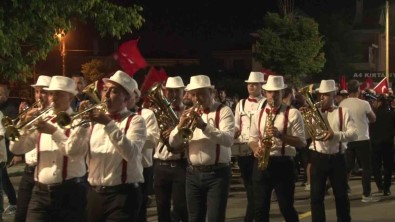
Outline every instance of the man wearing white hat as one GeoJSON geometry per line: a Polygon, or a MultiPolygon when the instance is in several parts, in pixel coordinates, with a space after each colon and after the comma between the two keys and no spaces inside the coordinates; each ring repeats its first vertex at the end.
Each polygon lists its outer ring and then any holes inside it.
{"type": "Polygon", "coordinates": [[[371,178],[372,174],[371,153],[371,144],[369,132],[369,123],[372,123],[376,121],[376,116],[370,105],[368,101],[360,99],[360,84],[358,80],[353,79],[348,82],[348,88],[349,96],[338,105],[349,109],[354,120],[356,125],[358,138],[354,141],[349,142],[346,152],[347,167],[350,174],[355,165],[356,159],[357,157],[361,165],[363,171],[362,178],[362,184],[363,192],[361,200],[363,202],[369,203],[370,202],[376,202],[380,200],[378,197],[372,196],[371,191],[371,178]]]}
{"type": "Polygon", "coordinates": [[[73,80],[67,77],[61,76],[53,76],[48,87],[42,88],[48,92],[52,98],[53,105],[48,112],[47,116],[43,115],[43,119],[35,122],[36,129],[33,133],[27,134],[21,136],[19,142],[11,142],[11,151],[16,154],[23,154],[37,148],[37,163],[35,171],[35,184],[27,212],[26,221],[83,221],[85,216],[86,196],[86,172],[85,153],[73,154],[66,152],[64,145],[67,140],[78,140],[76,130],[68,130],[60,128],[56,123],[55,119],[55,115],[60,112],[65,112],[71,116],[72,110],[70,106],[72,99],[76,95],[75,84],[73,80]]]}
{"type": "Polygon", "coordinates": [[[255,221],[269,221],[269,216],[271,196],[273,189],[276,193],[281,212],[286,221],[299,221],[297,212],[294,207],[294,198],[295,184],[294,163],[293,159],[296,154],[295,147],[302,147],[306,146],[304,126],[302,116],[298,110],[282,103],[282,95],[283,91],[287,86],[284,81],[282,76],[269,75],[266,85],[262,86],[266,93],[267,101],[266,106],[262,110],[255,114],[252,122],[250,131],[249,144],[253,151],[256,158],[254,162],[253,175],[253,185],[255,201],[255,221]],[[269,160],[266,168],[257,167],[262,164],[263,155],[266,149],[270,150],[269,160]],[[264,147],[263,139],[271,141],[271,147],[264,147]]]}
{"type": "Polygon", "coordinates": [[[262,95],[262,84],[265,82],[264,77],[264,73],[260,72],[251,72],[247,81],[246,79],[248,93],[249,95],[247,99],[243,99],[236,105],[235,114],[235,139],[232,148],[232,156],[236,157],[237,161],[247,194],[247,206],[244,221],[247,222],[252,222],[254,219],[254,200],[252,182],[252,172],[254,161],[254,157],[251,149],[248,145],[250,127],[255,113],[262,108],[266,99],[262,95]]]}
{"type": "Polygon", "coordinates": [[[179,146],[185,143],[190,143],[187,152],[188,164],[186,178],[186,192],[189,217],[189,221],[204,221],[215,222],[224,222],[229,188],[231,176],[231,170],[230,166],[231,154],[230,148],[233,143],[234,131],[234,117],[231,108],[213,100],[213,93],[214,86],[211,85],[210,77],[203,75],[197,75],[191,77],[188,89],[194,103],[194,107],[183,112],[178,125],[170,134],[170,145],[175,146],[179,146]],[[192,119],[196,127],[191,127],[193,134],[191,139],[185,136],[183,128],[188,126],[192,119]],[[198,111],[195,107],[200,107],[198,111]]]}
{"type": "Polygon", "coordinates": [[[109,78],[104,78],[103,95],[102,99],[107,105],[106,113],[96,109],[90,113],[90,119],[92,123],[96,123],[89,128],[83,127],[78,127],[79,139],[66,144],[66,151],[69,153],[88,153],[88,170],[89,168],[88,181],[91,187],[88,191],[87,221],[137,221],[137,219],[142,200],[142,195],[139,183],[144,182],[142,160],[142,150],[147,137],[146,127],[143,117],[134,114],[127,109],[127,104],[136,91],[137,87],[136,83],[129,75],[122,71],[118,71],[109,78]]]}
{"type": "MultiPolygon", "coordinates": [[[[188,221],[188,215],[185,192],[185,180],[187,161],[184,152],[178,153],[173,151],[174,148],[166,145],[161,140],[156,147],[154,158],[154,186],[156,201],[159,222],[166,221],[188,221]],[[173,204],[173,211],[171,211],[171,204],[173,204]]],[[[183,112],[185,108],[182,102],[185,87],[182,79],[179,75],[174,77],[168,77],[165,87],[165,96],[171,104],[172,108],[178,116],[183,112]]],[[[164,129],[162,133],[162,138],[168,138],[170,133],[174,128],[164,129]]],[[[178,150],[184,148],[177,148],[178,150]]]]}
{"type": "MultiPolygon", "coordinates": [[[[144,119],[147,131],[147,138],[144,144],[142,151],[142,160],[144,181],[141,185],[142,193],[143,197],[141,206],[137,222],[147,222],[147,208],[148,196],[153,194],[153,152],[158,143],[160,135],[159,127],[153,111],[149,109],[136,106],[139,101],[141,93],[137,86],[134,92],[135,92],[130,98],[127,105],[127,109],[143,117],[144,119]]],[[[134,85],[138,86],[137,82],[133,79],[134,85]]]]}
{"type": "Polygon", "coordinates": [[[324,119],[329,125],[329,130],[325,132],[325,136],[321,141],[313,140],[310,146],[311,154],[311,166],[310,170],[311,178],[311,191],[310,189],[311,200],[312,222],[325,221],[325,211],[324,200],[326,188],[326,182],[329,177],[335,198],[336,206],[336,213],[338,221],[351,221],[350,210],[350,205],[347,190],[347,178],[346,163],[344,153],[347,147],[347,142],[355,140],[357,136],[355,124],[349,110],[343,107],[336,107],[334,103],[337,87],[336,89],[334,80],[322,80],[318,91],[320,100],[322,105],[319,111],[324,119]]]}
{"type": "MultiPolygon", "coordinates": [[[[22,222],[26,221],[26,216],[29,202],[31,198],[33,188],[35,183],[34,180],[34,171],[37,164],[37,149],[33,149],[25,154],[25,161],[26,165],[19,185],[18,194],[18,199],[16,208],[15,219],[16,222],[22,222]]],[[[36,114],[41,110],[46,109],[50,104],[50,99],[47,91],[42,88],[50,86],[51,76],[40,75],[37,80],[35,84],[31,85],[34,89],[34,95],[35,101],[38,105],[34,107],[30,108],[26,115],[24,120],[21,119],[21,121],[25,121],[30,118],[36,114]]]]}

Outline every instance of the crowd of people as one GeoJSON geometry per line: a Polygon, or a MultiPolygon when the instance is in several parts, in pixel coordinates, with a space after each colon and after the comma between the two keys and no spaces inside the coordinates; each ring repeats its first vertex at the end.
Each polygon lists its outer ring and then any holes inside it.
{"type": "Polygon", "coordinates": [[[370,180],[373,176],[379,192],[386,196],[391,195],[395,117],[388,95],[367,96],[361,92],[359,81],[350,79],[347,91],[339,90],[334,80],[322,80],[318,88],[299,88],[285,83],[282,75],[271,75],[266,78],[263,72],[251,72],[245,81],[248,94],[246,98],[228,99],[224,89],[216,89],[208,75],[192,75],[187,85],[180,76],[169,77],[153,95],[142,95],[137,82],[123,71],[117,71],[109,78],[102,78],[103,88],[92,87],[89,93],[83,76],[39,76],[33,85],[35,104],[26,109],[24,102],[19,108],[7,102],[9,91],[7,84],[0,84],[0,142],[0,179],[10,203],[5,211],[1,195],[0,210],[4,214],[15,213],[15,221],[147,221],[146,208],[151,194],[155,196],[158,221],[222,222],[226,220],[227,203],[232,174],[232,159],[238,164],[245,189],[247,200],[244,221],[269,221],[272,195],[276,195],[281,213],[286,221],[294,222],[299,221],[298,214],[294,206],[294,199],[297,165],[303,168],[305,189],[310,191],[312,221],[325,221],[324,198],[329,187],[333,189],[338,221],[351,221],[348,179],[357,162],[363,173],[361,201],[365,203],[376,202],[381,198],[372,195],[370,180]],[[22,161],[26,164],[17,195],[9,180],[7,172],[7,162],[14,164],[22,161]],[[5,121],[5,116],[10,117],[13,121],[5,121]]]}

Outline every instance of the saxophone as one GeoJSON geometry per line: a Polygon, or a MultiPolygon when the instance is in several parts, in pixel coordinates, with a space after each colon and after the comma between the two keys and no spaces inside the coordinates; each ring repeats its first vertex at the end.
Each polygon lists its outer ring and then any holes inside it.
{"type": "Polygon", "coordinates": [[[270,103],[269,101],[270,110],[268,114],[266,116],[266,120],[265,124],[264,133],[260,142],[261,149],[263,149],[263,153],[262,154],[258,159],[258,169],[260,170],[264,170],[267,168],[269,161],[270,152],[274,142],[272,136],[269,136],[267,132],[269,128],[273,127],[273,110],[274,104],[272,100],[270,103]]]}

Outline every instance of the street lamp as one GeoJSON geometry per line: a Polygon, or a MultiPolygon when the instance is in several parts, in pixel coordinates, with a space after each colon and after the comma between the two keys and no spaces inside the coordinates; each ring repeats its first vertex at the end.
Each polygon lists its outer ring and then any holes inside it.
{"type": "Polygon", "coordinates": [[[61,44],[60,45],[60,49],[62,60],[62,75],[65,76],[66,76],[66,63],[65,65],[66,59],[66,47],[65,42],[66,44],[65,37],[66,33],[65,35],[64,29],[58,29],[60,30],[56,31],[55,35],[58,39],[61,44]]]}

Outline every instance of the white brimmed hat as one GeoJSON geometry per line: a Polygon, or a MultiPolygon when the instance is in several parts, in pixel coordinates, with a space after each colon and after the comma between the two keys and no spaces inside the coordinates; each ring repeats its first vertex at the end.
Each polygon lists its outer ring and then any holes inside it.
{"type": "Polygon", "coordinates": [[[264,73],[260,72],[250,72],[250,74],[248,80],[245,80],[246,83],[263,83],[265,82],[264,77],[264,73]]]}
{"type": "Polygon", "coordinates": [[[326,93],[336,91],[337,89],[336,84],[335,86],[335,81],[333,80],[322,80],[318,89],[318,92],[321,93],[326,93]]]}
{"type": "Polygon", "coordinates": [[[76,85],[73,79],[63,76],[53,76],[51,79],[51,81],[48,87],[43,88],[44,90],[51,91],[63,91],[68,92],[74,95],[77,95],[78,91],[76,89],[76,85]]]}
{"type": "Polygon", "coordinates": [[[187,85],[184,90],[185,92],[191,90],[189,89],[190,85],[191,84],[187,84],[187,85]]]}
{"type": "Polygon", "coordinates": [[[205,75],[196,75],[198,76],[193,76],[190,78],[190,82],[188,87],[188,91],[189,91],[202,88],[212,88],[213,90],[214,86],[210,84],[212,83],[211,82],[209,77],[205,75]]]}
{"type": "Polygon", "coordinates": [[[30,86],[35,87],[48,87],[50,85],[51,79],[52,77],[44,75],[40,75],[38,78],[36,83],[30,86]]]}
{"type": "Polygon", "coordinates": [[[267,80],[267,82],[266,84],[262,86],[262,90],[263,89],[267,91],[276,91],[281,90],[286,88],[287,86],[284,82],[283,76],[280,76],[270,75],[267,80]]]}
{"type": "Polygon", "coordinates": [[[103,78],[103,82],[105,83],[109,81],[112,82],[116,83],[122,86],[129,94],[131,97],[134,94],[136,89],[138,89],[138,87],[137,83],[134,79],[124,72],[120,70],[119,70],[109,78],[103,78]]]}
{"type": "Polygon", "coordinates": [[[165,88],[184,88],[185,86],[181,77],[180,76],[177,76],[173,77],[168,77],[166,83],[165,88]]]}

